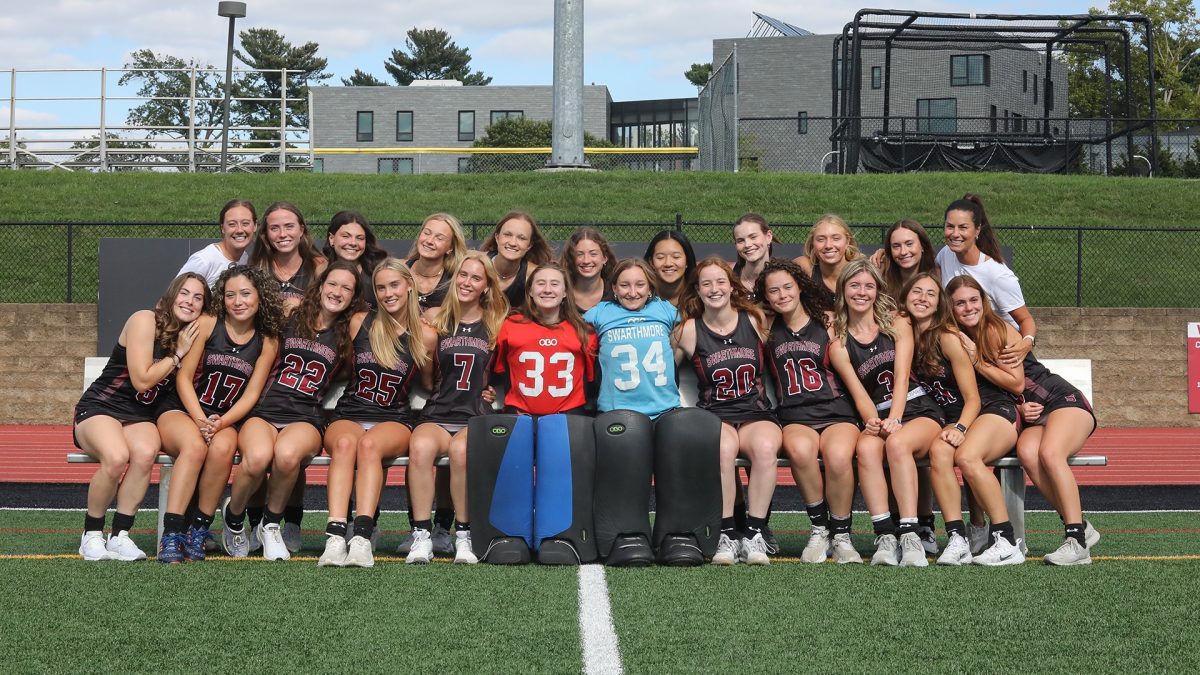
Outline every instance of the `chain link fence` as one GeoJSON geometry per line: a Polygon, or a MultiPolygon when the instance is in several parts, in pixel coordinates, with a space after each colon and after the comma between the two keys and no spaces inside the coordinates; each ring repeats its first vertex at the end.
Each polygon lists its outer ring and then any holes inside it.
{"type": "Polygon", "coordinates": [[[698,98],[699,136],[699,169],[703,171],[723,171],[730,172],[738,170],[738,154],[737,67],[737,51],[736,46],[728,58],[716,68],[698,98]]]}
{"type": "MultiPolygon", "coordinates": [[[[1059,226],[996,226],[1001,243],[1014,253],[1009,263],[1019,277],[1029,306],[1132,307],[1197,307],[1196,288],[1200,287],[1200,268],[1190,262],[1200,258],[1200,228],[1174,229],[1152,228],[1102,228],[1059,226]]],[[[0,273],[0,303],[96,302],[98,286],[98,251],[100,238],[212,238],[216,231],[211,223],[0,223],[5,239],[13,249],[0,273]]],[[[679,229],[695,243],[728,244],[727,258],[733,256],[730,223],[687,221],[681,213],[674,220],[657,222],[556,222],[540,224],[547,238],[561,243],[580,225],[598,226],[612,241],[644,242],[663,229],[679,229]]],[[[418,222],[392,222],[373,225],[379,239],[408,240],[417,236],[418,222]]],[[[809,224],[772,224],[778,242],[802,245],[809,232],[809,224]]],[[[866,249],[878,246],[888,224],[852,224],[855,237],[866,249]]],[[[465,234],[475,242],[482,240],[495,224],[490,222],[467,222],[465,234]]],[[[941,240],[935,230],[932,239],[941,240]]]]}

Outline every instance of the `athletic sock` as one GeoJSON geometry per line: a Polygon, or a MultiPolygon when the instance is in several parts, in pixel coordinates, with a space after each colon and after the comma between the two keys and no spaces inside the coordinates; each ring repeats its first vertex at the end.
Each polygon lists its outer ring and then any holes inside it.
{"type": "Polygon", "coordinates": [[[205,514],[197,509],[195,510],[190,522],[191,527],[202,530],[210,528],[213,522],[215,514],[205,514]]]}
{"type": "Polygon", "coordinates": [[[85,512],[84,532],[95,531],[103,531],[105,522],[105,515],[97,517],[90,516],[85,512]]]}
{"type": "Polygon", "coordinates": [[[827,503],[823,500],[810,504],[806,504],[806,511],[810,519],[811,524],[815,527],[828,527],[829,523],[829,513],[827,503]]]}
{"type": "Polygon", "coordinates": [[[252,528],[256,527],[263,519],[264,511],[264,507],[258,506],[248,506],[245,511],[247,517],[252,528]]]}
{"type": "Polygon", "coordinates": [[[756,535],[761,535],[767,523],[767,518],[761,518],[748,515],[746,523],[746,537],[751,539],[756,535]]]}
{"type": "Polygon", "coordinates": [[[117,512],[114,516],[112,522],[112,534],[116,535],[122,532],[127,532],[131,531],[134,523],[135,515],[124,514],[117,512]]]}
{"type": "Polygon", "coordinates": [[[433,520],[436,526],[449,530],[452,526],[454,521],[454,512],[453,508],[436,508],[434,514],[433,520]]]}
{"type": "Polygon", "coordinates": [[[997,532],[1012,545],[1016,546],[1015,533],[1013,527],[1010,521],[1006,521],[999,523],[994,523],[990,526],[988,540],[994,542],[994,536],[997,532]]]}
{"type": "Polygon", "coordinates": [[[922,528],[928,528],[932,530],[935,529],[935,525],[936,523],[934,515],[930,514],[931,515],[922,515],[918,516],[918,526],[922,528]]]}
{"type": "Polygon", "coordinates": [[[246,516],[246,512],[236,513],[232,511],[227,511],[223,513],[223,519],[224,525],[234,532],[240,532],[244,530],[246,516]]]}
{"type": "Polygon", "coordinates": [[[455,524],[455,530],[461,533],[468,532],[469,534],[470,528],[470,523],[467,521],[461,521],[456,519],[455,524]]]}
{"type": "Polygon", "coordinates": [[[896,530],[896,526],[892,519],[890,512],[885,512],[881,514],[871,516],[873,530],[875,535],[878,536],[890,534],[895,536],[896,530]]]}
{"type": "Polygon", "coordinates": [[[945,531],[948,537],[957,534],[963,538],[967,538],[965,522],[961,519],[959,520],[949,521],[945,522],[945,531]]]}
{"type": "Polygon", "coordinates": [[[354,536],[360,536],[369,540],[373,533],[375,525],[374,519],[370,516],[365,516],[361,515],[354,518],[353,527],[354,536]]]}
{"type": "Polygon", "coordinates": [[[283,514],[283,520],[285,520],[289,523],[299,526],[301,524],[304,514],[303,506],[292,506],[290,505],[285,507],[283,514]]]}
{"type": "Polygon", "coordinates": [[[326,535],[336,537],[345,538],[347,531],[347,524],[345,521],[337,520],[329,520],[325,530],[326,535]]]}
{"type": "Polygon", "coordinates": [[[377,508],[374,513],[372,517],[373,526],[378,526],[379,519],[381,514],[381,509],[377,508]]]}
{"type": "Polygon", "coordinates": [[[186,521],[182,514],[168,512],[163,515],[163,530],[164,534],[177,534],[182,533],[186,521]]]}
{"type": "Polygon", "coordinates": [[[415,533],[416,530],[424,530],[428,532],[432,530],[432,519],[426,519],[424,520],[416,520],[412,521],[412,529],[415,533]]]}
{"type": "Polygon", "coordinates": [[[899,524],[897,532],[900,535],[915,533],[918,527],[918,518],[914,517],[907,518],[902,518],[899,520],[899,524]]]}
{"type": "Polygon", "coordinates": [[[1086,546],[1084,533],[1085,527],[1083,523],[1070,523],[1065,525],[1065,536],[1076,539],[1081,546],[1086,546]]]}
{"type": "Polygon", "coordinates": [[[830,524],[830,532],[835,535],[840,534],[848,534],[851,532],[852,520],[852,515],[848,515],[843,517],[831,515],[829,520],[830,524]]]}
{"type": "Polygon", "coordinates": [[[283,514],[273,512],[269,509],[265,509],[263,514],[262,521],[263,526],[272,525],[279,525],[283,518],[283,514]]]}
{"type": "Polygon", "coordinates": [[[721,520],[721,534],[724,534],[732,540],[737,540],[737,528],[735,518],[731,516],[732,517],[723,517],[721,520]]]}

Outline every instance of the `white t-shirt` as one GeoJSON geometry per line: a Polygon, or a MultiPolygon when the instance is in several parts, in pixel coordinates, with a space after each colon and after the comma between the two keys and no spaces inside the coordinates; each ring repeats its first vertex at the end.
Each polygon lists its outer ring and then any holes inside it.
{"type": "MultiPolygon", "coordinates": [[[[205,277],[210,287],[214,285],[222,272],[235,263],[230,261],[218,246],[214,243],[192,254],[181,268],[179,274],[187,272],[195,272],[205,277]]],[[[248,248],[235,264],[248,264],[248,248]]]]}
{"type": "Polygon", "coordinates": [[[1005,265],[980,252],[980,259],[977,265],[963,265],[947,245],[942,247],[936,255],[936,261],[940,268],[943,287],[947,285],[954,277],[965,274],[974,278],[988,295],[993,308],[999,316],[1019,331],[1020,327],[1010,314],[1012,310],[1023,307],[1025,303],[1018,278],[1012,270],[1005,265]]]}

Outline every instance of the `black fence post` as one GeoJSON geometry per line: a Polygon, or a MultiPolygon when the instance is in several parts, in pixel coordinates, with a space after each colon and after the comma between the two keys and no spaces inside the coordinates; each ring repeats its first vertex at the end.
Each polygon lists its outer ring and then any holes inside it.
{"type": "Polygon", "coordinates": [[[1082,307],[1083,297],[1083,290],[1082,273],[1083,265],[1082,261],[1083,253],[1083,231],[1082,227],[1077,226],[1076,231],[1077,259],[1077,279],[1076,302],[1076,307],[1082,307]]]}
{"type": "Polygon", "coordinates": [[[675,229],[678,233],[683,231],[683,218],[682,213],[678,212],[675,215],[675,229]]]}
{"type": "Polygon", "coordinates": [[[73,225],[67,222],[67,241],[66,264],[66,299],[67,303],[73,303],[73,225]]]}

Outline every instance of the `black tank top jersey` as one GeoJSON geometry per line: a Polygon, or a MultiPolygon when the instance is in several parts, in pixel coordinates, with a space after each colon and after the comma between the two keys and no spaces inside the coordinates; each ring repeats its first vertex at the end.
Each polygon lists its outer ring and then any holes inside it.
{"type": "MultiPolygon", "coordinates": [[[[129,374],[126,347],[118,343],[114,347],[109,359],[100,375],[83,394],[75,409],[75,423],[96,415],[106,415],[125,422],[154,421],[164,399],[174,392],[175,384],[174,372],[147,391],[139,393],[134,387],[129,374]]],[[[156,343],[151,356],[155,362],[165,357],[169,352],[156,343]]]]}
{"type": "Polygon", "coordinates": [[[853,418],[855,414],[853,406],[845,396],[844,388],[830,366],[828,353],[829,343],[828,331],[820,322],[811,319],[798,331],[791,331],[783,317],[777,316],[772,324],[767,346],[779,404],[778,411],[781,422],[812,418],[804,409],[840,400],[848,416],[853,418]]]}
{"type": "MultiPolygon", "coordinates": [[[[524,306],[528,268],[528,260],[522,259],[510,285],[503,291],[508,301],[510,310],[514,311],[518,311],[524,306]]],[[[492,255],[493,262],[496,256],[492,255]]]]}
{"type": "Polygon", "coordinates": [[[308,422],[320,428],[322,416],[322,399],[329,387],[339,362],[333,328],[319,332],[314,340],[296,336],[296,319],[289,323],[280,341],[280,352],[268,381],[267,389],[251,414],[274,424],[286,424],[294,422],[308,422]]]}
{"type": "MultiPolygon", "coordinates": [[[[880,413],[880,417],[888,417],[887,408],[879,409],[879,405],[889,404],[893,397],[895,348],[894,339],[881,331],[872,342],[864,345],[850,336],[846,345],[850,360],[860,381],[880,413]]],[[[945,417],[934,401],[927,396],[920,383],[911,374],[906,387],[899,388],[906,396],[913,395],[905,404],[902,422],[922,415],[943,423],[945,417]]]]}
{"type": "Polygon", "coordinates": [[[763,345],[749,316],[744,312],[739,312],[736,325],[732,333],[722,336],[711,330],[700,317],[696,319],[696,344],[693,359],[693,366],[697,375],[699,392],[698,407],[711,411],[724,421],[733,422],[774,419],[763,381],[763,345]]]}
{"type": "MultiPolygon", "coordinates": [[[[928,393],[938,404],[945,414],[947,421],[957,421],[961,416],[963,405],[963,397],[948,360],[943,357],[939,362],[936,372],[930,375],[918,374],[921,384],[928,393]]],[[[1015,416],[1015,398],[997,386],[985,377],[975,372],[975,378],[980,397],[981,412],[995,412],[998,406],[1010,408],[1015,416]]],[[[1007,412],[1001,416],[1008,417],[1007,412]]]]}
{"type": "Polygon", "coordinates": [[[1060,376],[1053,373],[1037,360],[1031,351],[1026,356],[1023,362],[1025,377],[1025,389],[1023,395],[1025,401],[1040,403],[1049,411],[1059,407],[1081,407],[1091,410],[1090,403],[1080,391],[1060,376]]]}
{"type": "MultiPolygon", "coordinates": [[[[263,339],[257,330],[245,344],[234,343],[229,337],[224,321],[218,321],[205,344],[205,351],[193,380],[193,386],[201,407],[206,415],[222,414],[229,410],[241,397],[250,379],[263,347],[263,339]]],[[[173,409],[183,410],[176,392],[171,399],[173,409]]]]}
{"type": "Polygon", "coordinates": [[[333,419],[345,419],[362,422],[378,422],[393,421],[407,424],[411,422],[411,411],[409,405],[409,394],[417,369],[414,361],[406,349],[406,339],[400,340],[398,353],[399,361],[396,368],[387,368],[377,362],[371,349],[369,333],[376,316],[371,313],[361,325],[353,343],[355,357],[348,384],[333,413],[333,419]]]}
{"type": "Polygon", "coordinates": [[[303,264],[291,278],[285,280],[281,280],[272,273],[273,277],[280,283],[280,290],[281,300],[285,301],[302,299],[311,281],[309,274],[303,264]]]}
{"type": "Polygon", "coordinates": [[[471,417],[492,413],[491,407],[482,398],[482,393],[487,385],[493,354],[489,346],[483,320],[472,323],[460,323],[453,335],[439,337],[434,362],[434,382],[432,395],[422,411],[422,420],[446,424],[466,424],[471,417]]]}
{"type": "MultiPolygon", "coordinates": [[[[418,289],[418,301],[422,310],[426,310],[432,308],[440,307],[443,303],[451,283],[450,275],[448,271],[443,270],[435,287],[429,293],[421,293],[418,289]]],[[[406,260],[406,264],[411,269],[417,257],[406,260]]]]}
{"type": "Polygon", "coordinates": [[[368,312],[374,313],[377,308],[377,303],[373,283],[372,274],[365,270],[359,272],[358,287],[358,297],[365,305],[368,312]]]}

